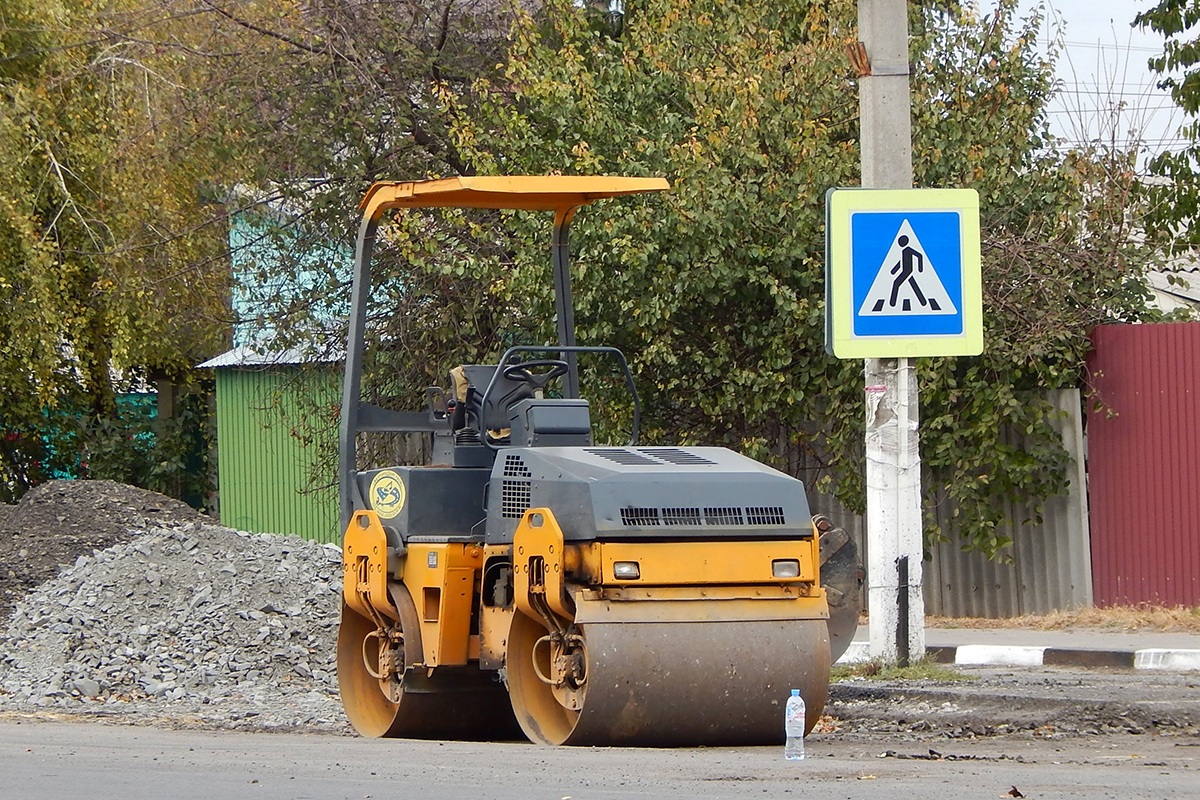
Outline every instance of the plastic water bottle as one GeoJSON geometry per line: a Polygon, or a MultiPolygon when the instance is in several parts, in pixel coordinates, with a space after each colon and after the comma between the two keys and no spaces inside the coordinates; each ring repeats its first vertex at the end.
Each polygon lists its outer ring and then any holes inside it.
{"type": "Polygon", "coordinates": [[[791,689],[791,696],[787,699],[785,709],[785,726],[786,740],[784,752],[785,760],[801,760],[805,758],[804,736],[806,711],[804,701],[799,689],[791,689]]]}

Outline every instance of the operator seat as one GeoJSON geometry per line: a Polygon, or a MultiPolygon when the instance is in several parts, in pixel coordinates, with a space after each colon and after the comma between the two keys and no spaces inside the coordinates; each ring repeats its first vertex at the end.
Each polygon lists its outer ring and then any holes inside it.
{"type": "Polygon", "coordinates": [[[462,365],[451,370],[451,378],[455,399],[464,412],[461,421],[456,410],[453,427],[457,430],[463,427],[474,428],[479,431],[487,430],[493,444],[505,443],[509,440],[510,408],[521,400],[535,398],[535,392],[527,383],[506,378],[503,374],[496,375],[498,367],[494,365],[462,365]],[[483,396],[494,376],[495,382],[485,404],[483,396]]]}
{"type": "Polygon", "coordinates": [[[589,406],[585,399],[548,399],[528,381],[509,378],[494,365],[464,365],[451,370],[452,388],[456,403],[451,426],[457,439],[464,443],[477,441],[485,430],[490,446],[592,446],[589,406]],[[485,402],[483,396],[490,383],[492,388],[485,402]]]}

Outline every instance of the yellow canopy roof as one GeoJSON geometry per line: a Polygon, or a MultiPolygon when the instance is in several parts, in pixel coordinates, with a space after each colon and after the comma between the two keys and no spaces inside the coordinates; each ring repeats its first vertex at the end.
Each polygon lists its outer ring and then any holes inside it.
{"type": "Polygon", "coordinates": [[[377,182],[370,188],[358,207],[371,218],[377,218],[384,210],[395,208],[449,207],[534,210],[563,212],[601,199],[623,195],[662,191],[670,188],[666,179],[604,176],[474,176],[412,182],[377,182]]]}

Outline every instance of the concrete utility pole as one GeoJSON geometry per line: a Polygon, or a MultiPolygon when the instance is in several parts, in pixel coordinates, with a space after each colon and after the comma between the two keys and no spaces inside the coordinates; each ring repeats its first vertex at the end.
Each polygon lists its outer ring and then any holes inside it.
{"type": "MultiPolygon", "coordinates": [[[[875,657],[901,665],[923,657],[925,649],[924,610],[921,588],[923,548],[922,537],[917,378],[908,357],[865,360],[866,422],[866,473],[870,654],[875,657]]],[[[862,187],[876,189],[912,189],[911,124],[906,0],[860,0],[858,10],[859,33],[869,65],[868,74],[860,76],[860,132],[862,187]]]]}

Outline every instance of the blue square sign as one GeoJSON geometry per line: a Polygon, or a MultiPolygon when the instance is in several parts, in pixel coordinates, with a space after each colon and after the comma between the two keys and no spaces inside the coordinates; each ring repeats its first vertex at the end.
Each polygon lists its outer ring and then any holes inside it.
{"type": "Polygon", "coordinates": [[[916,190],[831,190],[827,198],[827,349],[839,357],[852,358],[979,354],[982,350],[981,292],[979,264],[978,199],[974,190],[916,190]]]}

